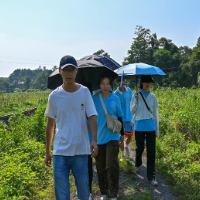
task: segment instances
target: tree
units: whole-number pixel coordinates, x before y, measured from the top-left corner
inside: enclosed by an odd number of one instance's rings
[[[187,46],[183,46],[179,47],[179,52],[181,60],[182,65],[183,63],[187,63],[189,61],[190,57],[192,54],[192,49]]]
[[[102,49],[100,50],[96,51],[98,52],[93,53],[93,55],[100,55],[110,57],[110,55]]]
[[[9,79],[9,83],[13,84],[14,83],[17,87],[19,80],[19,78],[21,70],[19,69],[18,69],[14,70],[14,71],[11,75],[10,73]]]
[[[191,84],[193,85],[197,85],[197,78],[198,74],[200,71],[200,38],[199,36],[197,43],[197,44],[193,49],[193,50],[192,54],[190,58],[190,61],[188,62],[190,71],[191,79]]]
[[[136,63],[141,62],[149,64],[153,64],[153,54],[158,48],[158,42],[156,33],[155,33],[151,35],[151,33],[150,29],[146,29],[141,26],[136,26],[136,31],[135,33],[136,37],[134,38],[130,48],[130,50],[128,50],[128,55],[124,60],[123,65],[126,65],[132,63]]]
[[[25,79],[25,84],[24,82],[25,88],[25,89],[29,89],[30,88],[31,78],[30,76],[26,76]]]
[[[31,87],[33,89],[46,90],[47,88],[47,83],[48,77],[52,72],[52,70],[47,70],[45,71],[44,71],[41,73],[39,75],[32,84]]]
[[[54,70],[58,69],[58,66],[54,65],[52,68],[52,71],[56,71]]]
[[[8,78],[0,77],[0,90],[2,91],[9,92],[9,87]]]

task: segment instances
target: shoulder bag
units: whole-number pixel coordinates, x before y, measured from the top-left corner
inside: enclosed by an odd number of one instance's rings
[[[101,92],[100,94],[99,92],[99,97],[105,113],[106,117],[107,125],[108,129],[114,133],[117,133],[121,131],[122,125],[120,121],[114,117],[109,114],[108,113],[106,107],[102,98]]]

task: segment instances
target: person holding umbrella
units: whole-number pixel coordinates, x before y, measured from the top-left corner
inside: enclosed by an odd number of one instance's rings
[[[107,197],[110,199],[116,200],[117,198],[119,179],[119,163],[118,159],[119,147],[119,141],[123,143],[124,135],[123,123],[121,127],[121,136],[119,135],[119,131],[115,133],[109,129],[108,129],[105,109],[113,117],[118,120],[122,123],[122,114],[121,106],[119,98],[110,90],[112,82],[111,81],[111,77],[109,77],[107,73],[102,73],[99,77],[99,85],[101,90],[102,91],[93,96],[93,100],[97,110],[98,116],[96,117],[97,121],[97,136],[98,154],[96,157],[96,165],[98,177],[99,184],[101,195],[101,200],[107,199]]]
[[[59,200],[70,200],[69,173],[71,169],[74,175],[77,188],[77,193],[80,200],[88,200],[90,195],[88,176],[88,155],[94,157],[98,154],[97,139],[97,126],[96,117],[97,113],[89,89],[75,82],[75,78],[77,73],[77,63],[73,56],[63,56],[60,61],[59,72],[62,76],[63,84],[53,91],[49,96],[47,107],[44,115],[48,117],[46,129],[46,149],[45,162],[48,167],[51,167],[51,145],[54,133],[54,124],[56,121],[56,133],[54,139],[53,159],[54,177],[54,183],[56,199]],[[93,137],[90,145],[89,141],[86,120],[89,119],[89,126]]]
[[[134,129],[132,121],[131,123],[132,117],[132,115],[130,109],[130,102],[132,98],[133,94],[131,89],[128,87],[126,87],[126,79],[120,76],[119,75],[116,79],[116,83],[118,86],[117,90],[114,93],[119,97],[123,114],[123,118],[122,116],[124,128],[125,130],[124,135],[128,136],[124,142],[125,143],[120,144],[121,150],[121,157],[120,161],[122,161],[125,157],[124,152],[124,148],[125,146],[126,153],[129,157],[130,153],[129,148],[130,141],[131,143],[131,138],[134,134]]]
[[[155,149],[156,137],[158,136],[159,132],[158,106],[157,100],[155,95],[150,92],[150,89],[153,82],[154,82],[151,76],[152,75],[142,75],[141,77],[140,90],[139,94],[137,93],[132,97],[131,104],[131,111],[133,115],[134,113],[133,120],[135,127],[136,152],[135,169],[137,173],[139,170],[139,168],[142,164],[142,156],[144,149],[144,143],[146,137],[147,157],[147,178],[150,183],[155,186],[159,184],[156,180],[155,175]]]

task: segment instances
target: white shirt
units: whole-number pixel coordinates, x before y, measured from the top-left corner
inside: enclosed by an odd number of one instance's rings
[[[138,92],[138,95],[139,99],[137,103],[137,100],[135,98],[136,94],[134,94],[132,98],[131,103],[130,105],[132,114],[134,114],[132,121],[134,124],[135,120],[153,119],[155,119],[156,129],[156,135],[160,134],[159,133],[159,124],[158,109],[158,105],[156,97],[154,94],[150,93],[146,99],[145,99],[152,113],[150,113],[145,104],[143,100],[141,95]]]
[[[54,144],[53,155],[73,156],[76,155],[87,155],[91,154],[86,120],[88,116],[89,117],[93,115],[97,115],[97,113],[93,102],[92,97],[88,89],[81,85],[81,87],[76,91],[72,93],[65,91],[62,86],[59,87],[50,94],[49,97],[47,107],[44,115],[51,118],[55,119],[56,123],[56,131],[54,139]]]

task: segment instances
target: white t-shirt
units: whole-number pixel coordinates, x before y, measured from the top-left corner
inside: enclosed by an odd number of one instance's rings
[[[50,94],[49,97],[47,107],[44,115],[50,118],[55,119],[56,123],[56,132],[54,138],[54,144],[53,155],[73,156],[76,155],[87,155],[91,154],[86,120],[88,116],[89,117],[93,115],[97,115],[97,113],[91,95],[87,87],[82,86],[76,91],[72,93],[65,91],[62,86],[59,87]]]

